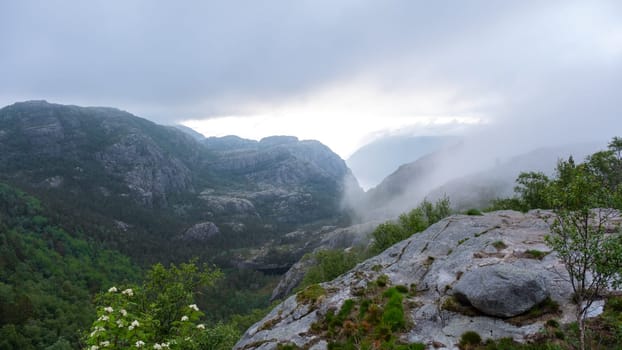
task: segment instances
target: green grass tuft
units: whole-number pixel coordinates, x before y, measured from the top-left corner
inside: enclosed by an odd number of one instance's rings
[[[477,345],[481,344],[482,340],[480,335],[476,332],[472,331],[468,331],[464,333],[463,333],[460,339],[459,345],[463,346],[464,347],[471,345]]]
[[[493,241],[492,246],[498,250],[502,250],[506,248],[507,248],[507,246],[503,241],[499,240],[498,240],[494,242]]]
[[[483,214],[480,210],[473,208],[470,209],[466,211],[466,215],[473,216],[482,216]]]
[[[315,304],[319,298],[326,294],[326,290],[318,284],[314,284],[309,286],[301,291],[297,293],[296,298],[297,302],[301,304]]]
[[[549,254],[549,252],[544,252],[537,250],[532,250],[534,249],[525,251],[524,256],[524,257],[532,259],[542,260],[545,256]]]
[[[379,276],[376,281],[377,286],[382,287],[386,287],[389,282],[389,278],[388,276],[383,274],[384,275]]]

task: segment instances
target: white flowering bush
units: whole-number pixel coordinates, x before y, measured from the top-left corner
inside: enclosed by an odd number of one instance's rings
[[[230,349],[240,334],[233,325],[217,325],[211,328],[201,322],[204,314],[194,301],[194,293],[200,288],[213,285],[214,281],[221,277],[220,271],[204,267],[200,269],[194,263],[173,265],[168,269],[158,263],[148,272],[146,282],[141,286],[133,286],[122,288],[114,286],[97,297],[97,318],[86,336],[85,342],[87,350],[116,349]]]

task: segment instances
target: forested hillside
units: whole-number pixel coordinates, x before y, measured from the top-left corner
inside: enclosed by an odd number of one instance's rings
[[[0,349],[64,349],[75,348],[83,334],[95,318],[95,308],[92,302],[93,295],[109,285],[122,281],[136,281],[140,275],[140,269],[125,256],[104,246],[90,238],[87,232],[67,232],[48,217],[40,201],[6,184],[0,184]]]

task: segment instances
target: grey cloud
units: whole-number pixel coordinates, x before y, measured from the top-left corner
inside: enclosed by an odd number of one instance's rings
[[[380,65],[388,58],[418,49],[424,50],[465,27],[476,25],[480,18],[481,4],[454,10],[454,4],[401,1],[376,2],[368,1],[303,1],[299,2],[283,1],[263,2],[249,1],[213,2],[208,1],[162,2],[140,1],[102,1],[96,2],[64,1],[3,2],[0,6],[0,40],[4,53],[0,59],[1,71],[5,81],[0,93],[6,95],[39,95],[69,98],[94,96],[104,101],[130,100],[148,104],[192,104],[201,99],[228,102],[232,99],[241,104],[247,99],[278,99],[293,93],[303,92],[336,79],[344,79],[370,66]],[[507,12],[511,6],[495,6],[489,12]],[[215,113],[230,107],[216,105],[212,106]]]
[[[557,1],[396,1],[198,1],[158,2],[143,1],[35,1],[1,2],[0,7],[0,43],[3,53],[0,57],[0,102],[10,103],[9,98],[45,98],[62,102],[114,105],[162,121],[232,114],[252,114],[254,103],[279,103],[330,84],[364,76],[385,89],[424,91],[431,86],[447,86],[456,90],[456,99],[470,100],[489,95],[499,95],[500,103],[472,111],[520,124],[523,119],[545,118],[545,111],[565,120],[581,120],[589,110],[607,118],[618,109],[607,96],[621,90],[621,63],[617,61],[604,65],[578,45],[589,40],[571,17],[564,18],[566,8],[581,6],[581,2]],[[594,1],[586,5],[585,21],[592,21],[593,12],[609,14],[620,24],[620,5],[613,1]],[[573,55],[586,55],[584,64],[575,63]],[[585,90],[593,88],[604,92],[595,94]],[[569,58],[572,64],[563,65]]]

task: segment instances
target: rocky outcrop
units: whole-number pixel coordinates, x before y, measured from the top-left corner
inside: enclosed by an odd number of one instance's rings
[[[197,241],[204,242],[212,237],[220,234],[219,228],[212,222],[207,221],[207,222],[198,223],[194,225],[184,232],[180,237],[181,240],[188,241]]]
[[[49,187],[58,188],[84,196],[105,192],[132,198],[141,205],[147,207],[167,207],[169,195],[193,191],[192,163],[196,165],[202,145],[178,130],[161,126],[113,108],[68,106],[48,103],[44,101],[31,101],[16,104],[0,109],[0,128],[5,136],[0,143],[0,161],[4,175],[17,176],[22,182],[41,183],[42,179],[63,178],[62,182],[52,182]],[[96,188],[99,190],[88,193],[89,189]]]
[[[456,284],[453,289],[454,295],[462,302],[473,306],[480,311],[488,315],[502,317],[510,317],[522,314],[545,300],[549,295],[548,287],[545,280],[542,276],[531,270],[516,267],[510,264],[498,264],[490,266],[486,266],[467,272]]]
[[[313,253],[321,250],[344,249],[359,245],[366,245],[369,241],[369,235],[381,222],[375,221],[354,225],[343,228],[335,228],[329,231],[313,233],[312,236],[320,238],[320,243],[308,242],[314,246]],[[301,259],[289,268],[273,291],[271,297],[271,301],[281,299],[289,295],[302,281],[306,273],[316,264],[315,260],[311,258]]]
[[[321,285],[322,295],[310,303],[299,296],[292,296],[279,305],[267,316],[248,330],[234,349],[276,349],[278,344],[294,344],[302,348],[327,349],[327,334],[312,330],[311,324],[322,321],[330,310],[339,310],[347,299],[357,300],[365,288],[380,279],[386,279],[388,284],[408,286],[412,292],[404,297],[405,312],[410,326],[397,335],[404,342],[420,342],[430,346],[434,343],[438,348],[456,349],[460,336],[467,331],[477,331],[483,339],[509,337],[522,342],[540,330],[547,318],[554,317],[566,322],[572,321],[574,307],[571,303],[571,287],[564,279],[565,269],[554,253],[543,254],[539,260],[524,252],[528,250],[550,251],[544,241],[544,236],[549,233],[549,213],[536,211],[525,214],[511,211],[501,211],[478,216],[452,216],[431,226],[426,230],[391,247],[381,254],[362,263],[349,272],[332,281]],[[514,276],[530,271],[525,280],[529,290],[544,289],[553,301],[560,305],[560,310],[554,315],[544,315],[517,323],[506,317],[494,316],[476,311],[464,312],[470,305],[460,305],[454,295],[454,289],[460,290],[460,280],[489,274],[503,272],[511,271]],[[506,292],[487,296],[492,303],[509,296]],[[507,280],[504,285],[511,290],[513,281]],[[497,285],[502,286],[504,281],[500,277]],[[533,279],[537,287],[532,288]]]
[[[103,167],[108,175],[122,178],[130,192],[143,204],[149,207],[156,206],[167,207],[167,196],[172,193],[181,193],[193,190],[191,170],[180,160],[166,155],[164,151],[151,139],[140,133],[131,133],[121,137],[117,141],[94,155]]]
[[[215,216],[228,215],[228,216],[235,215],[248,217],[258,215],[255,207],[251,201],[245,198],[223,195],[215,195],[211,194],[207,191],[203,191],[198,197],[203,200],[206,206],[208,211],[207,215],[211,217]]]

